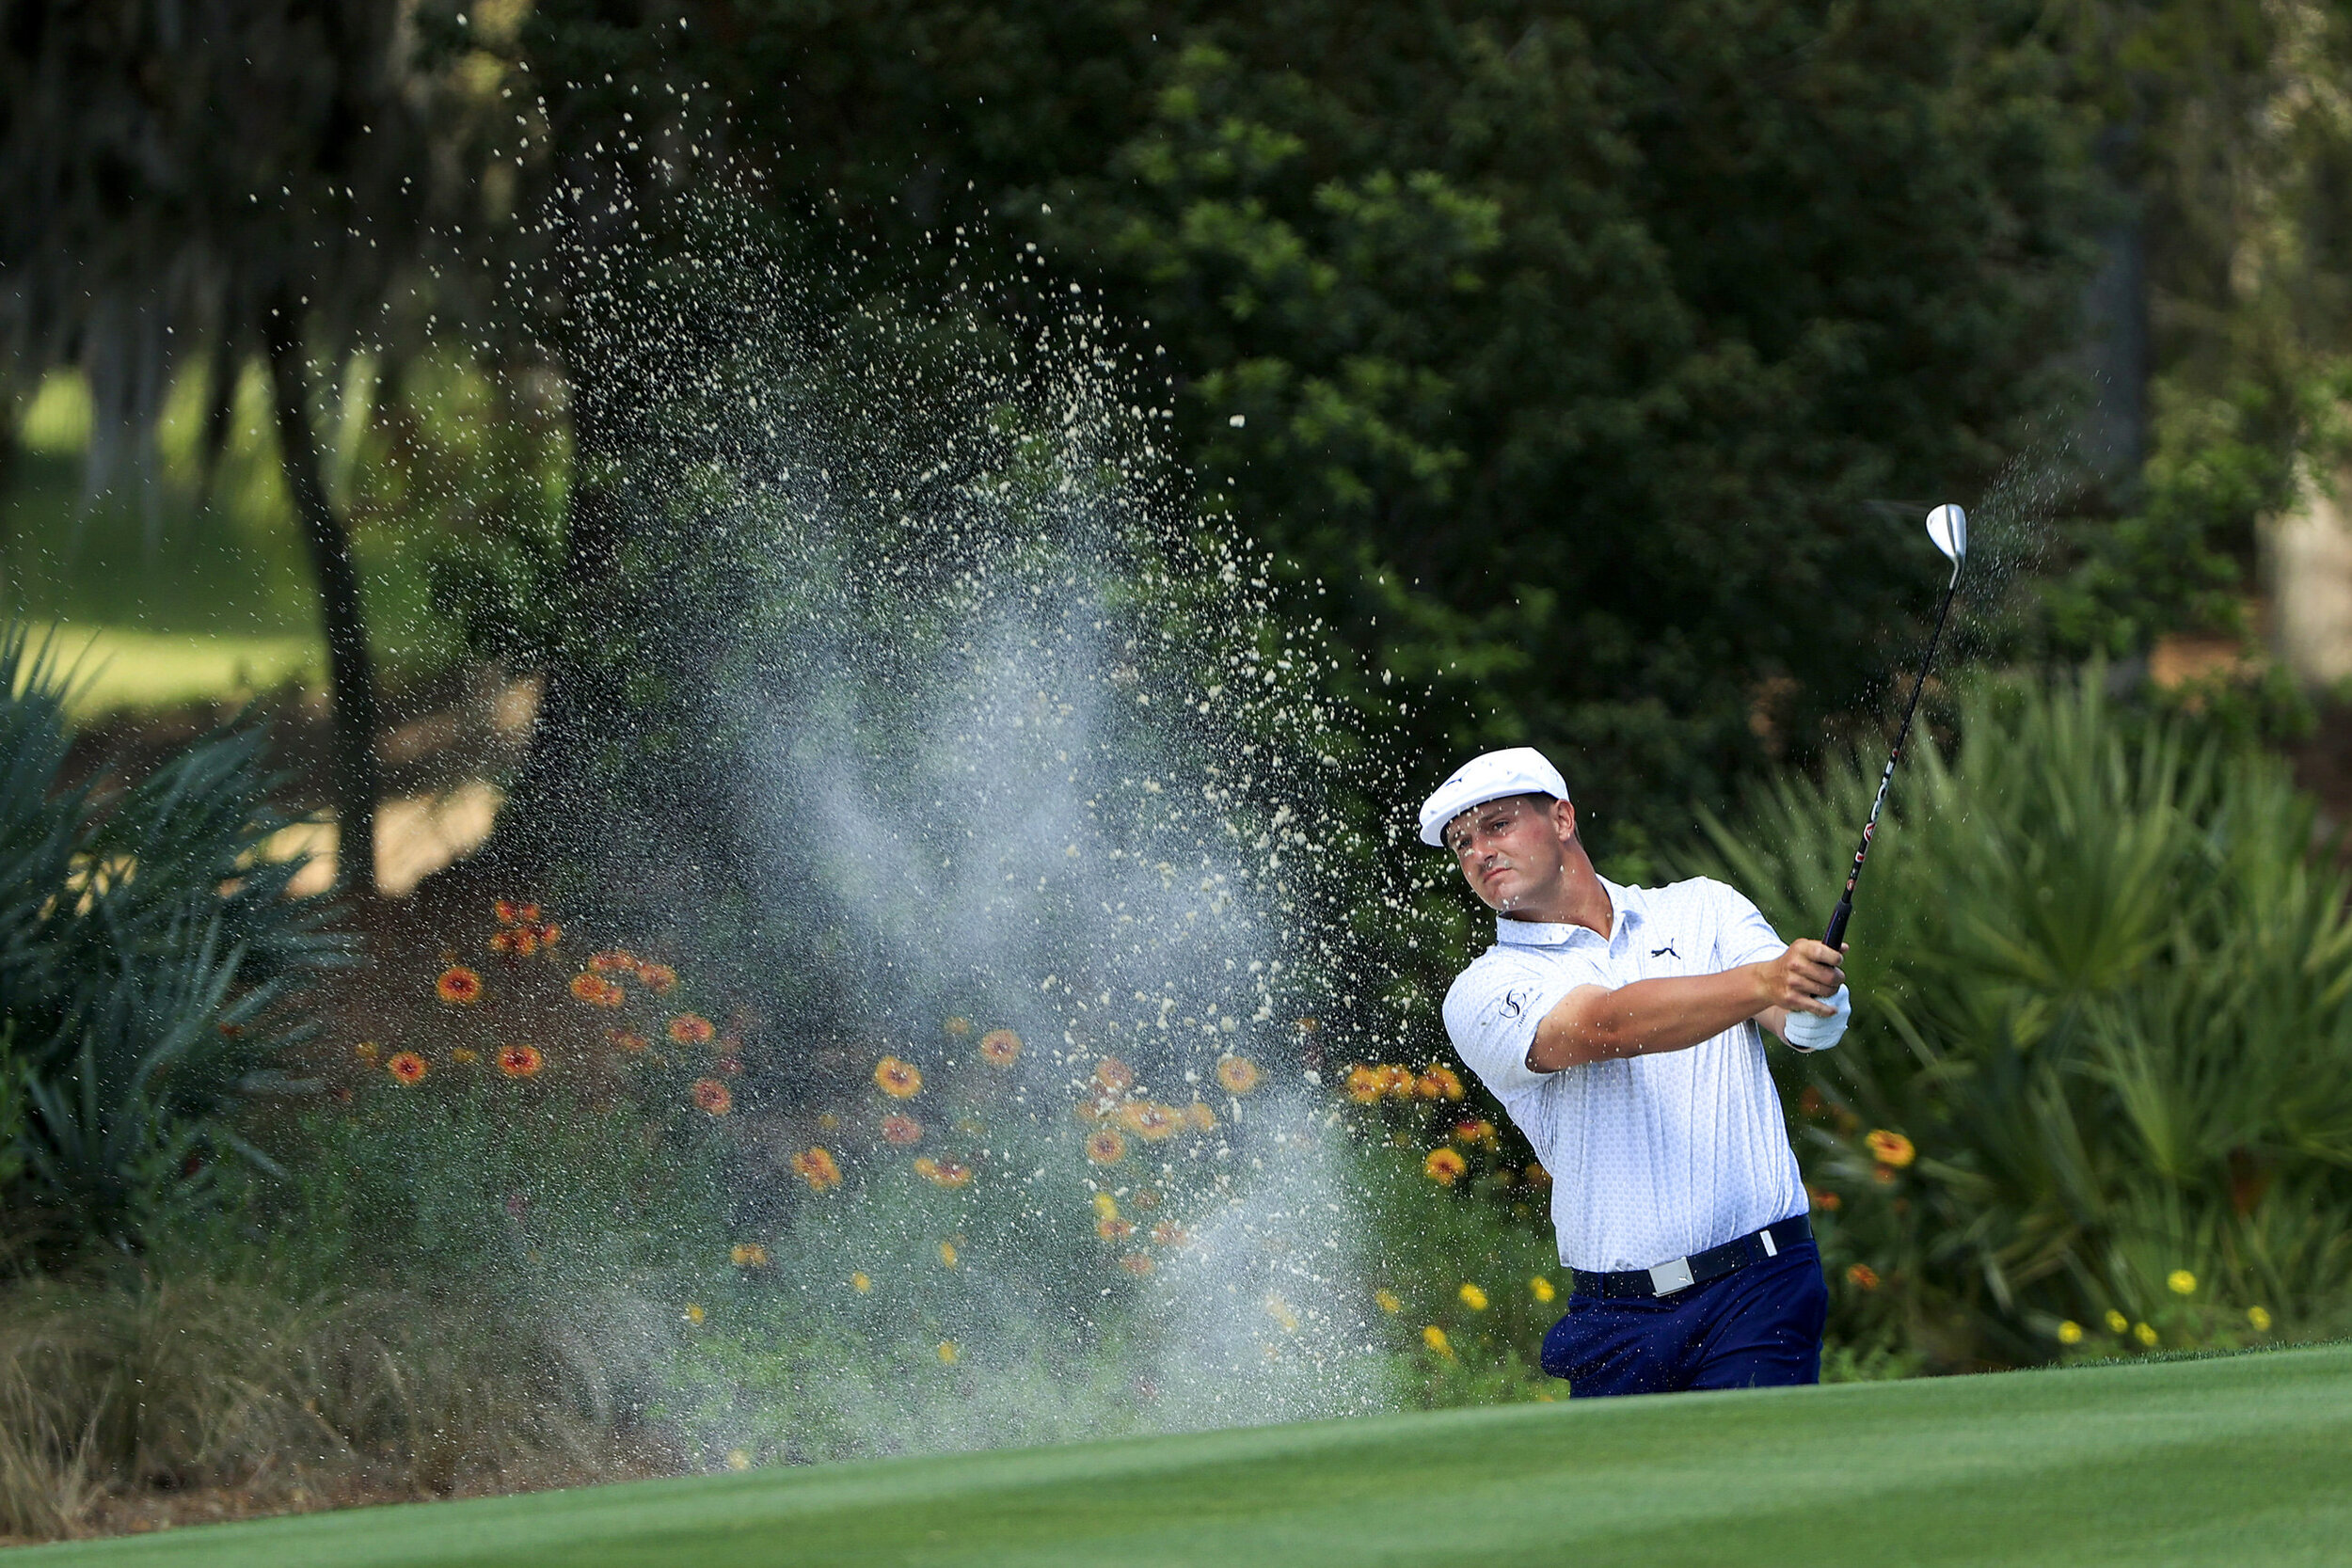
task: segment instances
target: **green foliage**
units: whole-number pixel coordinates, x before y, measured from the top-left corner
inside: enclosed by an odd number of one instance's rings
[[[731,105],[727,141],[758,167],[788,220],[816,215],[811,245],[882,256],[921,294],[976,233],[1024,245],[993,297],[1013,323],[1073,280],[1095,287],[1172,384],[1180,455],[1200,474],[1201,504],[1266,544],[1341,642],[1332,689],[1386,714],[1389,697],[1435,690],[1406,721],[1408,740],[1435,751],[1530,739],[1560,748],[1603,837],[1619,818],[1661,831],[1775,745],[1808,752],[1827,720],[1861,709],[1931,587],[1913,539],[1879,523],[1867,499],[1969,487],[2012,450],[2014,418],[2052,396],[2051,347],[2073,331],[2086,198],[2085,130],[2029,7],[1959,9],[1899,0],[1847,8],[1689,0],[1663,6],[1490,4],[1449,10],[1016,5],[946,16],[919,8],[740,9],[728,31],[616,26],[589,5],[539,5],[523,35],[562,138],[641,145],[620,115],[683,129],[680,86],[706,83]]]
[[[2312,812],[2274,757],[2201,736],[2180,718],[2138,720],[2106,702],[2096,672],[2053,684],[1979,682],[1961,693],[1959,749],[1948,762],[1929,746],[1909,761],[1873,856],[1850,935],[1856,1022],[1839,1050],[1791,1071],[1803,1155],[1820,1204],[1838,1333],[1856,1347],[1910,1348],[1947,1367],[2042,1360],[2090,1332],[2123,1348],[2245,1343],[2269,1329],[2312,1334],[2337,1321],[2352,1268],[2352,935],[2345,874],[2312,856]],[[1789,778],[1756,794],[1737,830],[1713,821],[1708,869],[1748,891],[1784,931],[1813,928],[1847,862],[1877,770],[1857,761],[1815,783]]]
[[[25,1183],[17,1191],[72,1231],[129,1239],[152,1227],[163,1206],[199,1194],[208,1162],[229,1153],[262,1158],[220,1119],[244,1095],[275,1083],[281,1053],[309,1033],[291,1004],[306,984],[346,957],[346,943],[326,932],[326,905],[284,895],[301,863],[260,859],[260,842],[286,822],[270,805],[261,727],[218,733],[189,747],[112,800],[94,800],[87,786],[58,786],[68,745],[61,680],[19,626],[0,633],[0,993],[7,1011],[0,1054],[8,1063],[11,1161],[21,1161]]]

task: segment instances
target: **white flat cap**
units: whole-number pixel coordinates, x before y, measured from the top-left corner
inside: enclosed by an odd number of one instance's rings
[[[1420,812],[1420,833],[1424,844],[1442,847],[1444,826],[1463,812],[1491,800],[1522,794],[1540,794],[1565,800],[1571,797],[1561,772],[1534,748],[1519,747],[1486,752],[1472,759],[1446,780],[1425,801]]]

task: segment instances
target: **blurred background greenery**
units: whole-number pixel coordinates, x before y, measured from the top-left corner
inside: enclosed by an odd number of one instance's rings
[[[1316,689],[1407,780],[1486,744],[1541,744],[1573,779],[1602,869],[1625,879],[1725,874],[1793,934],[1821,917],[1937,581],[1916,535],[1928,503],[1969,503],[1981,539],[1962,645],[1853,928],[1860,1007],[1851,1046],[1786,1078],[1834,1277],[1833,1371],[1877,1376],[2344,1333],[2352,1228],[2352,956],[2336,827],[2352,808],[2352,537],[2341,503],[2352,367],[2352,15],[2322,3],[1667,0],[1451,6],[551,0],[330,0],[306,8],[22,7],[0,38],[0,607],[11,619],[1,944],[8,1345],[0,1348],[0,1528],[54,1535],[181,1506],[266,1507],[717,1463],[679,1422],[730,1353],[666,1361],[669,1303],[726,1242],[505,1209],[523,1165],[631,1213],[682,1171],[726,1191],[728,1161],[694,1127],[585,1104],[542,1122],[468,1119],[437,1200],[371,1206],[351,1173],[404,1171],[412,1132],[335,1113],[347,1035],[374,1027],[345,960],[429,974],[492,898],[559,888],[607,932],[644,928],[609,845],[581,836],[658,767],[652,737],[706,733],[689,688],[612,650],[700,646],[624,482],[665,472],[656,399],[592,306],[696,266],[712,193],[803,281],[789,330],[852,342],[900,303],[949,298],[977,340],[1017,354],[1076,308],[1134,354],[1200,517],[1267,552],[1289,631],[1317,640]],[[1422,1103],[1353,1124],[1396,1323],[1400,1399],[1532,1398],[1544,1242],[1525,1153]],[[1418,881],[1411,920],[1375,903],[1324,912],[1363,933],[1415,1053],[1437,1056],[1429,1003],[1477,941],[1473,908],[1411,859],[1399,800],[1346,800],[1367,887]],[[662,887],[723,973],[750,847],[723,814],[644,810],[642,853],[701,879]],[[516,1265],[628,1235],[628,1292]],[[655,1296],[665,1325],[604,1356],[564,1339],[567,1314],[636,1321]],[[863,1451],[751,1422],[762,1456]],[[1425,1174],[1433,1143],[1471,1151],[1460,1184]]]

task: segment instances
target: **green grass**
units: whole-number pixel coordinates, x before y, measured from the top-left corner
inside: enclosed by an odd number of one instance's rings
[[[310,1516],[26,1551],[24,1563],[222,1565],[546,1564],[572,1568],[826,1563],[1143,1565],[1605,1564],[1908,1568],[1932,1564],[2313,1564],[2343,1561],[2352,1532],[2352,1348],[2329,1347],[2206,1359],[1755,1393],[1502,1408],[928,1459],[845,1465]]]

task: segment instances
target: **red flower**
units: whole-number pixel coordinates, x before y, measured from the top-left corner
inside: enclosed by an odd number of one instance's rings
[[[597,974],[634,974],[638,961],[633,955],[624,950],[605,950],[591,955],[586,961],[587,969]]]
[[[607,1031],[607,1041],[620,1051],[630,1053],[641,1053],[649,1049],[649,1042],[641,1035],[628,1030],[613,1028]]]
[[[687,1045],[707,1043],[715,1037],[715,1027],[707,1018],[695,1013],[689,1012],[672,1018],[667,1026],[668,1037],[675,1043]]]
[[[636,971],[639,981],[655,994],[664,994],[675,987],[677,977],[675,969],[666,964],[656,962],[640,962]]]
[[[723,1117],[732,1110],[732,1093],[725,1084],[714,1078],[697,1079],[691,1087],[691,1094],[694,1104],[700,1109],[714,1117]]]
[[[538,1048],[526,1044],[514,1044],[501,1048],[497,1058],[500,1070],[510,1078],[519,1079],[536,1075],[544,1067],[544,1058]]]
[[[438,976],[436,985],[437,995],[445,1003],[465,1006],[475,1004],[483,994],[483,982],[479,973],[462,966],[451,966]]]
[[[881,1130],[885,1140],[896,1146],[906,1147],[920,1143],[925,1132],[916,1118],[901,1114],[893,1114],[882,1120]]]
[[[1874,1291],[1881,1283],[1880,1275],[1867,1264],[1858,1262],[1849,1267],[1845,1274],[1848,1281],[1863,1291]]]
[[[626,1003],[626,993],[621,986],[596,974],[584,972],[574,976],[569,984],[570,992],[580,1001],[605,1007],[618,1007]]]
[[[421,1081],[429,1069],[426,1059],[415,1052],[402,1052],[394,1054],[386,1064],[387,1069],[395,1080],[405,1085],[412,1085]]]

